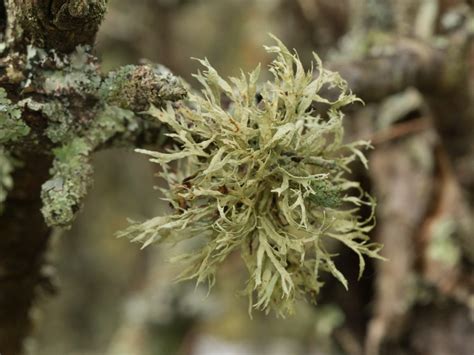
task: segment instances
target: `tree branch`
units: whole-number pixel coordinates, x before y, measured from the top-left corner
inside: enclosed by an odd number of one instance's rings
[[[0,351],[1,355],[18,355],[23,353],[23,343],[25,338],[30,335],[32,328],[31,312],[39,289],[51,289],[51,280],[45,271],[46,263],[45,259],[51,228],[46,225],[41,210],[41,192],[43,182],[47,180],[53,157],[50,152],[51,142],[44,134],[47,124],[43,112],[24,108],[20,112],[18,102],[29,97],[41,97],[45,93],[34,87],[26,88],[28,74],[25,69],[27,44],[49,49],[55,49],[56,53],[71,52],[79,44],[92,44],[100,22],[105,12],[105,1],[79,0],[64,1],[60,0],[1,0],[0,13],[0,30],[6,34],[0,40],[4,41],[8,49],[1,60],[2,74],[0,79],[2,86],[12,103],[13,111],[21,115],[0,113],[0,142],[2,150],[6,148],[13,159],[20,162],[13,174],[13,189],[9,192],[0,217]],[[16,136],[12,142],[3,133],[8,132],[8,123],[20,119],[26,124],[28,129],[20,131],[28,136]],[[21,138],[21,143],[15,145],[14,140]],[[12,144],[17,148],[12,150],[6,146]]]
[[[423,92],[429,92],[435,90],[439,87],[444,64],[444,53],[423,42],[404,38],[398,40],[387,48],[387,53],[369,57],[354,61],[342,61],[331,63],[327,66],[332,70],[337,71],[347,82],[352,91],[365,102],[378,102],[389,96],[413,86]]]
[[[444,38],[447,44],[442,48],[435,48],[428,43],[407,39],[399,39],[385,50],[389,53],[354,61],[332,63],[328,65],[331,69],[339,72],[343,78],[347,80],[348,85],[355,94],[366,102],[378,102],[392,95],[411,87],[418,89],[424,96],[433,113],[435,127],[449,155],[458,179],[468,196],[470,203],[474,205],[474,131],[474,81],[472,63],[474,56],[474,45],[472,29],[467,26]]]

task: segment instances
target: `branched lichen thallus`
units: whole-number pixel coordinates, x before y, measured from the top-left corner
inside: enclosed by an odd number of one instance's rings
[[[174,242],[196,238],[203,240],[193,250],[177,258],[186,264],[178,279],[193,279],[213,285],[217,268],[231,253],[239,252],[249,274],[245,292],[250,300],[250,309],[273,310],[280,316],[294,311],[295,300],[309,296],[315,298],[323,284],[321,272],[330,273],[347,288],[347,280],[335,265],[334,241],[351,249],[359,258],[360,274],[365,266],[364,256],[379,258],[380,245],[370,242],[368,235],[374,224],[373,215],[365,220],[358,216],[362,204],[374,208],[374,202],[349,175],[349,164],[357,159],[366,165],[366,160],[360,149],[368,146],[367,142],[343,143],[343,115],[341,108],[358,100],[348,89],[346,83],[337,73],[324,69],[319,58],[315,55],[317,73],[305,71],[296,53],[291,52],[275,37],[276,45],[264,48],[276,56],[268,68],[274,79],[258,87],[259,67],[247,75],[223,80],[207,60],[199,60],[205,70],[194,75],[203,88],[201,93],[191,93],[186,103],[178,106],[169,105],[164,109],[151,108],[148,113],[174,131],[168,135],[176,142],[175,148],[166,152],[138,150],[162,166],[161,176],[169,186],[160,190],[173,209],[170,214],[156,217],[142,223],[134,223],[120,235],[129,237],[145,246],[155,242]],[[337,89],[340,95],[334,100],[323,97],[323,87]],[[319,106],[328,108],[322,113],[313,109]]]

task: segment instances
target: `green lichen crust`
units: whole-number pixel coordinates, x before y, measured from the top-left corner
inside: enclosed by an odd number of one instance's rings
[[[29,133],[30,129],[21,119],[21,108],[17,105],[11,102],[7,97],[6,91],[0,87],[0,215],[3,211],[3,203],[7,197],[8,192],[13,186],[13,181],[11,175],[14,169],[14,165],[10,156],[5,146],[6,144],[18,141]]]
[[[113,141],[115,145],[133,145],[135,138],[144,134],[157,125],[152,126],[142,118],[139,112],[148,109],[150,104],[162,107],[167,100],[180,100],[186,96],[186,91],[178,78],[174,77],[164,68],[150,65],[126,66],[103,77],[97,64],[96,58],[91,54],[89,46],[79,46],[70,54],[66,55],[29,46],[27,50],[26,67],[28,75],[22,84],[23,89],[27,97],[19,101],[18,106],[41,114],[46,123],[45,128],[41,133],[42,139],[46,141],[47,149],[53,151],[54,159],[50,172],[51,178],[43,184],[41,195],[43,202],[42,212],[47,225],[65,227],[70,226],[92,182],[93,169],[90,161],[92,153]],[[17,113],[18,122],[23,123]]]
[[[203,86],[202,95],[190,94],[188,103],[175,107],[169,105],[162,110],[151,107],[149,114],[171,127],[174,133],[169,134],[178,144],[173,151],[163,152],[139,150],[164,168],[161,176],[170,186],[162,191],[175,213],[154,218],[143,223],[134,223],[120,234],[146,246],[154,242],[174,242],[196,238],[200,240],[192,251],[177,258],[187,265],[178,279],[197,279],[198,283],[206,281],[213,286],[217,267],[234,252],[240,252],[249,274],[246,292],[250,300],[250,307],[285,315],[293,312],[295,300],[308,296],[314,301],[322,285],[321,272],[328,272],[347,288],[347,280],[334,264],[334,242],[339,242],[358,254],[360,273],[365,269],[364,256],[379,258],[380,245],[370,242],[367,234],[374,225],[373,215],[364,221],[359,218],[359,210],[362,205],[374,206],[372,199],[362,191],[358,183],[347,179],[350,163],[357,160],[366,161],[359,148],[367,146],[367,142],[343,143],[342,107],[357,101],[338,74],[322,68],[319,58],[315,55],[319,75],[315,79],[312,71],[305,72],[296,54],[292,54],[278,39],[277,46],[265,48],[277,56],[269,68],[275,80],[265,83],[257,92],[258,68],[248,75],[224,81],[205,59],[200,61],[206,71],[195,76]],[[338,98],[332,101],[321,96],[323,87],[330,87],[340,92]],[[316,115],[315,108],[325,113]]]
[[[0,87],[0,146],[10,142],[14,142],[25,136],[29,133],[30,129],[21,119],[21,109],[17,105],[13,103],[7,98],[7,94],[5,89]]]
[[[43,202],[42,212],[47,224],[51,226],[69,227],[79,210],[92,182],[93,169],[91,163],[91,155],[102,144],[115,135],[123,133],[132,132],[135,128],[134,113],[115,107],[106,105],[97,115],[95,119],[88,129],[68,142],[53,150],[55,158],[51,170],[51,178],[43,185],[41,194]]]

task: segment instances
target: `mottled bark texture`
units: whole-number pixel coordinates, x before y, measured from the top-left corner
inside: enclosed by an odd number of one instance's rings
[[[91,50],[98,27],[105,12],[105,1],[91,0],[51,1],[12,1],[5,2],[7,19],[5,50],[1,59],[0,77],[6,110],[2,108],[2,122],[0,126],[0,148],[15,162],[16,170],[13,176],[13,187],[3,205],[4,212],[0,219],[0,355],[21,355],[23,341],[30,333],[32,327],[30,315],[39,286],[51,284],[43,270],[47,269],[45,256],[52,227],[69,227],[73,221],[92,182],[91,156],[95,151],[112,146],[140,146],[144,144],[163,144],[163,132],[160,126],[146,119],[145,111],[152,105],[162,107],[166,102],[180,100],[187,94],[180,80],[159,65],[125,66],[105,76],[101,74],[98,62]],[[24,127],[19,136],[8,131],[13,123]]]
[[[374,188],[377,196],[382,197],[378,202],[378,218],[383,221],[376,231],[378,240],[384,245],[384,255],[390,262],[376,262],[377,277],[375,282],[374,313],[368,325],[368,333],[366,337],[366,355],[384,354],[381,350],[382,343],[389,343],[395,339],[395,347],[401,335],[409,326],[412,305],[414,301],[412,290],[415,276],[415,265],[417,250],[413,246],[420,228],[427,215],[433,190],[432,181],[434,166],[428,162],[422,161],[424,157],[416,156],[413,151],[434,145],[433,132],[424,132],[394,143],[379,147],[371,156],[371,169]]]
[[[436,47],[429,42],[406,38],[400,38],[380,48],[380,54],[369,56],[360,60],[340,61],[328,64],[330,68],[339,72],[346,79],[351,90],[366,103],[377,102],[411,87],[418,89],[424,96],[433,114],[434,124],[454,167],[458,179],[467,194],[470,204],[474,204],[474,92],[474,45],[472,29],[467,26],[445,37],[445,45]]]
[[[23,142],[21,149],[15,149],[13,156],[22,162],[22,167],[17,169],[13,176],[14,188],[9,194],[5,204],[4,212],[0,217],[0,354],[5,355],[20,355],[23,351],[23,342],[32,330],[31,310],[40,287],[51,284],[46,271],[45,255],[51,230],[45,223],[41,211],[41,186],[48,178],[52,160],[51,153],[41,144],[46,144],[44,138]],[[1,86],[5,88],[10,98],[15,101],[21,98],[22,91],[18,80],[12,80],[11,68],[17,65],[29,44],[44,48],[54,49],[59,53],[72,51],[78,44],[93,44],[96,31],[105,12],[105,1],[73,0],[69,1],[55,0],[9,0],[1,2],[1,17],[0,26],[6,30],[7,47],[3,54],[1,73]],[[42,137],[45,120],[41,112],[25,111],[23,118],[29,125],[35,138]]]
[[[106,11],[106,0],[6,0],[8,12],[8,21],[7,36],[9,40],[20,46],[30,44],[42,48],[55,50],[64,53],[72,52],[77,45],[92,44],[97,31]]]
[[[437,90],[427,93],[427,100],[433,113],[435,127],[443,142],[457,178],[466,195],[468,203],[473,207],[474,203],[474,27],[472,24],[469,32],[460,31],[450,37],[450,45],[445,52],[444,69]]]
[[[415,87],[421,90],[434,91],[439,87],[443,68],[444,53],[421,41],[405,38],[400,38],[391,43],[386,45],[386,52],[375,56],[370,56],[357,60],[335,62],[329,65],[331,69],[339,72],[348,83],[351,90],[368,103],[381,101],[387,97],[402,91],[409,87]]]

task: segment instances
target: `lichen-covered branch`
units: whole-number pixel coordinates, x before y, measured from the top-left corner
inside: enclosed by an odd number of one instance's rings
[[[8,192],[13,187],[13,181],[11,175],[13,171],[14,167],[13,159],[8,152],[3,146],[6,143],[16,141],[25,136],[29,133],[30,129],[20,118],[21,116],[21,112],[18,106],[14,104],[6,97],[6,93],[4,89],[0,87],[0,215],[3,210],[3,204],[7,196]]]
[[[6,93],[3,89],[0,93],[0,143],[12,151],[22,150],[26,141],[19,139],[30,134],[38,138],[39,144],[29,137],[30,150],[42,150],[46,156],[51,151],[55,158],[51,170],[52,178],[43,184],[42,195],[44,205],[42,209],[47,224],[51,226],[66,226],[70,225],[84,198],[91,183],[92,168],[90,164],[90,155],[97,150],[109,145],[124,145],[132,143],[159,143],[161,127],[155,123],[147,122],[140,113],[148,108],[150,104],[160,107],[167,101],[174,101],[184,98],[186,91],[180,81],[163,67],[150,65],[126,66],[102,78],[96,59],[89,53],[89,47],[78,46],[72,54],[65,55],[31,46],[29,46],[24,58],[25,79],[19,83],[20,88],[27,93],[24,98],[13,103],[5,97]],[[30,128],[21,118],[23,112],[28,111],[39,114],[44,124],[40,127]]]
[[[163,128],[148,120],[141,113],[150,103],[160,107],[169,100],[179,100],[187,94],[179,80],[159,66],[127,66],[104,77],[90,48],[105,10],[105,0],[46,1],[10,0],[5,2],[8,27],[4,36],[0,37],[3,52],[0,61],[0,328],[0,354],[5,355],[19,355],[22,351],[22,343],[31,330],[30,312],[40,285],[48,285],[48,276],[43,273],[46,262],[44,258],[52,226],[69,226],[79,210],[92,180],[91,154],[106,147],[159,143]]]
[[[155,144],[160,141],[161,128],[158,124],[147,121],[142,113],[152,104],[161,107],[165,102],[179,100],[185,97],[186,91],[180,81],[163,67],[150,65],[126,66],[103,78],[99,70],[96,60],[89,52],[88,47],[78,46],[74,52],[68,55],[61,55],[34,47],[28,47],[26,66],[29,71],[25,81],[21,83],[22,89],[36,94],[27,96],[15,103],[15,117],[11,117],[7,122],[23,125],[25,130],[30,130],[20,118],[22,109],[39,113],[45,122],[45,126],[32,132],[47,142],[45,146],[36,148],[52,152],[55,158],[51,170],[51,178],[43,186],[42,192],[43,206],[42,211],[48,226],[70,226],[92,181],[92,167],[90,163],[91,154],[101,148],[113,145],[122,145],[133,144],[138,142]],[[25,142],[11,139],[8,146],[13,150]],[[10,127],[5,127],[5,132],[16,132]]]

